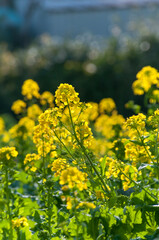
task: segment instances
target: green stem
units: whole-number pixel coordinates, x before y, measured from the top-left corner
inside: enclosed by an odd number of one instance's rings
[[[101,183],[102,189],[108,193],[109,193],[109,191],[103,179],[100,175],[98,171],[94,165],[91,159],[87,153],[85,148],[81,142],[79,140],[76,134],[76,133],[74,125],[72,118],[71,111],[69,105],[68,103],[68,105],[69,113],[72,127],[74,136],[77,142],[81,148],[86,158],[90,164],[94,171],[98,177],[102,184]],[[103,188],[104,185],[104,190]]]
[[[50,187],[48,187],[48,210],[47,208],[48,214],[48,224],[49,230],[50,240],[51,238],[52,232],[51,225],[52,211],[51,205],[50,192]]]
[[[138,135],[145,149],[145,150],[147,153],[149,157],[155,166],[155,163],[150,154],[146,147],[142,137],[140,134],[140,133],[137,128],[136,128]],[[157,150],[157,167],[159,166],[159,163],[158,160],[159,162],[158,157],[158,148]],[[157,168],[157,171],[158,181],[159,179],[159,168]],[[157,145],[158,132],[157,133],[156,139],[156,143]],[[150,195],[151,195],[151,198],[152,196],[149,192],[145,191],[146,192]],[[158,197],[156,198],[154,195],[153,199],[155,197],[156,200],[158,200]],[[141,189],[146,190],[144,188]],[[158,196],[158,194],[156,195]],[[159,127],[158,128],[159,130]]]
[[[12,240],[13,238],[12,222],[12,219],[10,207],[10,199],[9,180],[8,172],[8,168],[6,167],[5,175],[6,181],[6,192],[7,206],[7,219],[9,215],[9,223],[10,227],[9,236],[9,240]]]
[[[43,171],[44,178],[46,178],[45,166],[45,162],[44,149],[44,137],[42,135],[43,146],[42,150],[43,148],[43,156],[42,157],[43,161],[42,165],[43,163],[43,169],[42,167]]]
[[[69,150],[66,146],[61,140],[55,131],[54,129],[54,133],[57,138],[59,141],[64,147],[69,154],[72,158],[74,160],[75,160],[73,156]]]

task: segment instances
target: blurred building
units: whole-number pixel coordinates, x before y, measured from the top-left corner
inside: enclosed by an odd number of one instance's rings
[[[24,19],[24,23],[23,30],[29,30],[35,33],[35,36],[46,32],[52,35],[56,35],[68,38],[71,37],[71,38],[83,33],[88,32],[94,35],[98,35],[107,36],[112,34],[117,36],[122,31],[130,31],[130,35],[134,31],[136,27],[143,28],[150,27],[152,21],[156,22],[159,18],[158,8],[159,0],[118,0],[114,1],[110,0],[22,0],[15,0],[15,7],[19,14]]]

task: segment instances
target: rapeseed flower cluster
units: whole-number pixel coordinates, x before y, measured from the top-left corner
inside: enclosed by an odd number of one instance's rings
[[[116,105],[113,99],[111,98],[105,98],[101,100],[99,104],[99,112],[102,114],[106,113],[109,114],[114,110],[116,109]]]
[[[27,154],[25,157],[24,161],[24,165],[27,165],[25,168],[26,171],[30,170],[32,172],[36,172],[37,168],[36,166],[36,162],[40,160],[40,156],[34,153],[30,154]]]
[[[32,136],[33,131],[35,124],[34,120],[31,119],[27,117],[24,117],[20,119],[18,123],[13,126],[13,127],[9,129],[9,135],[14,139],[18,138],[22,138],[23,140],[27,140],[28,136],[30,139]]]
[[[24,112],[26,109],[27,104],[23,101],[21,100],[17,100],[15,101],[14,101],[11,107],[11,109],[15,114],[19,114]]]
[[[41,105],[49,105],[47,106],[51,108],[55,106],[54,105],[53,100],[54,102],[54,97],[52,93],[48,91],[43,92],[40,96],[40,101]]]
[[[107,138],[105,139],[110,139],[115,137],[116,135],[116,130],[115,126],[120,126],[121,129],[124,122],[124,120],[125,120],[123,116],[115,113],[116,114],[111,115],[111,116],[104,114],[100,115],[97,119],[95,123],[95,127],[96,131],[102,133],[103,136]]]
[[[127,136],[129,136],[131,140],[138,140],[142,141],[141,140],[144,136],[146,137],[148,133],[147,134],[146,125],[146,116],[144,114],[140,113],[138,115],[134,115],[130,117],[125,121],[123,126],[125,131],[126,131]],[[143,141],[145,141],[144,138]]]
[[[150,88],[154,85],[158,88],[159,86],[159,75],[158,71],[154,68],[150,66],[146,66],[141,69],[142,70],[138,72],[136,76],[137,78],[137,80],[133,82],[132,87],[133,91],[135,95],[142,95],[147,92],[148,92]]]
[[[158,130],[159,124],[159,109],[158,109],[155,111],[154,112],[151,116],[149,116],[147,121],[148,125],[149,125],[154,128],[157,128]]]
[[[151,158],[153,157],[150,150],[150,146],[146,146],[146,149],[145,146],[139,145],[136,144],[130,141],[131,142],[128,142],[125,146],[125,155],[126,159],[128,159],[132,164],[134,166],[138,165],[142,163],[146,163],[150,164],[151,162]]]
[[[95,204],[91,202],[87,202],[83,201],[85,202],[81,202],[76,206],[76,210],[77,209],[81,208],[92,209],[96,208]]]
[[[73,106],[78,105],[80,100],[78,96],[79,95],[76,91],[75,93],[74,87],[68,84],[60,84],[60,85],[56,91],[55,94],[55,100],[56,104],[58,107],[63,108],[69,105],[71,108],[72,104]]]
[[[13,158],[17,157],[18,153],[15,148],[16,147],[4,147],[0,148],[0,161],[4,163],[12,158]]]
[[[80,191],[85,190],[83,189],[87,189],[87,174],[77,169],[79,168],[74,167],[70,167],[66,169],[61,172],[60,179],[60,184],[63,185],[67,184],[70,189],[75,188],[75,187]]]
[[[24,97],[26,97],[27,100],[31,100],[33,97],[38,98],[40,97],[39,91],[39,87],[37,83],[31,79],[26,80],[23,84],[22,89],[22,91],[21,92]]]
[[[59,176],[60,175],[62,170],[67,169],[65,168],[69,167],[69,164],[68,164],[66,159],[60,158],[55,159],[52,163],[51,165],[50,163],[48,167],[51,167],[51,171],[55,172],[55,176]]]
[[[107,168],[105,174],[108,179],[112,177],[117,178],[115,179],[120,179],[122,182],[124,192],[125,191],[129,189],[130,187],[134,186],[134,185],[131,180],[132,178],[134,182],[135,181],[137,180],[138,172],[137,168],[134,166],[124,164],[123,162],[117,159],[112,158],[108,157],[106,159],[106,166]]]
[[[27,108],[27,115],[30,119],[37,120],[38,117],[42,112],[41,108],[36,104],[34,104],[30,106]]]
[[[12,106],[14,113],[19,115],[17,124],[10,128],[7,133],[10,139],[9,143],[11,147],[5,147],[0,149],[0,162],[8,166],[8,162],[19,154],[23,161],[22,167],[26,173],[31,175],[28,181],[33,181],[39,192],[39,196],[38,203],[47,209],[45,213],[46,219],[50,221],[50,227],[53,221],[50,217],[54,210],[59,214],[58,205],[71,211],[72,217],[74,212],[91,213],[91,209],[102,206],[102,202],[109,202],[114,193],[120,188],[125,191],[131,188],[139,187],[144,181],[148,184],[141,174],[142,169],[151,176],[156,173],[158,161],[155,155],[158,154],[158,143],[159,109],[153,110],[148,117],[142,113],[137,114],[130,117],[125,120],[123,116],[118,114],[115,103],[112,98],[105,98],[100,101],[99,104],[91,102],[87,103],[80,102],[78,95],[73,86],[66,84],[61,84],[55,93],[55,96],[49,92],[39,93],[40,88],[33,80],[29,79],[24,82],[22,89],[22,94],[24,97],[24,101],[20,100],[15,101]],[[158,72],[151,68],[147,67],[140,72],[137,76],[137,83],[134,83],[133,87],[136,94],[148,92],[152,85],[159,86],[158,81]],[[28,226],[27,218],[23,217],[12,220],[13,229]],[[0,117],[0,133],[4,138],[5,128],[4,121]],[[53,204],[59,202],[56,207],[52,208]],[[156,93],[156,97],[158,90],[154,90],[154,97]],[[21,166],[17,160],[17,167]],[[18,146],[18,151],[13,146]],[[38,212],[34,215],[38,218]],[[70,213],[67,210],[67,217]],[[23,142],[23,146],[19,145]]]
[[[29,225],[28,221],[26,217],[20,217],[22,218],[13,219],[12,222],[12,227],[15,228],[22,228],[28,226],[29,226]]]

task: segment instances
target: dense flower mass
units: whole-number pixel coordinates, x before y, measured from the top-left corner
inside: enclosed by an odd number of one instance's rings
[[[134,104],[134,101],[130,101],[126,104],[129,109],[133,110],[135,114],[126,119],[118,113],[115,103],[112,98],[104,98],[98,104],[91,102],[87,103],[81,102],[73,86],[66,84],[61,84],[54,95],[47,91],[41,94],[37,83],[30,79],[25,81],[22,88],[23,101],[19,99],[13,103],[12,109],[17,115],[17,123],[9,128],[10,123],[0,118],[0,173],[0,187],[0,239],[33,239],[37,240],[44,239],[109,239],[144,239],[152,235],[156,237],[158,233],[158,209],[159,197],[158,192],[159,170],[159,126],[158,91],[159,86],[158,79],[158,71],[150,67],[145,67],[137,75],[137,79],[132,86],[135,94],[145,94],[145,101],[148,105],[147,113],[141,111],[141,106]],[[142,224],[142,232],[138,231]]]
[[[68,187],[71,189],[75,187],[76,187],[81,191],[85,189],[87,189],[87,174],[80,171],[75,167],[70,167],[66,169],[61,172],[60,181],[60,183],[61,185],[68,184]]]
[[[54,160],[52,164],[51,164],[48,166],[52,168],[51,169],[54,173],[55,171],[55,176],[59,176],[60,175],[62,170],[67,169],[65,168],[69,167],[69,165],[66,160],[67,159],[59,158],[55,160]]]
[[[139,163],[148,163],[150,164],[152,160],[151,159],[152,155],[150,151],[150,147],[148,146],[143,146],[135,144],[134,143],[130,141],[131,142],[128,142],[125,146],[125,155],[126,159],[130,159],[128,160],[133,163],[131,164],[135,166]]]

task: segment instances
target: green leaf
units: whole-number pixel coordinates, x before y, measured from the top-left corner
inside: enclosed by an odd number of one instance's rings
[[[145,196],[145,192],[143,189],[141,192],[137,193],[138,192],[133,192],[130,196],[131,201],[131,205],[143,205],[144,204]]]
[[[38,211],[36,210],[34,214],[34,221],[38,223],[41,223],[42,221],[42,220]]]
[[[108,156],[104,156],[104,157],[101,163],[102,172],[102,176],[105,176],[105,172],[106,164],[106,157]]]

